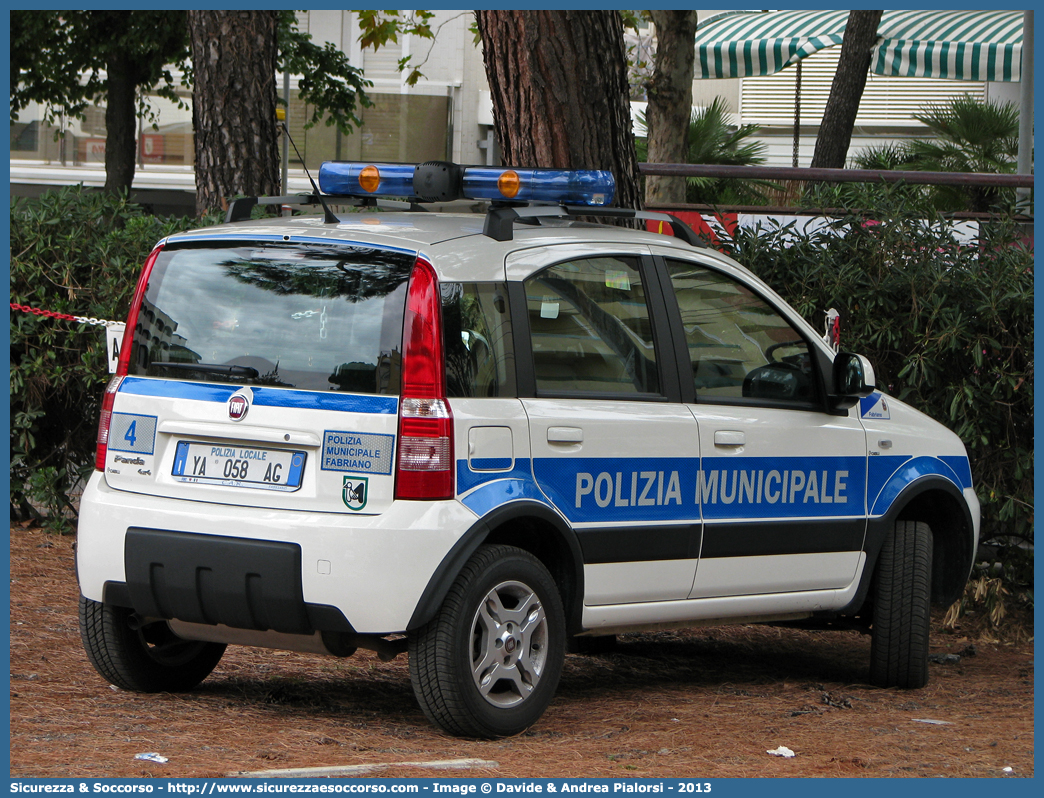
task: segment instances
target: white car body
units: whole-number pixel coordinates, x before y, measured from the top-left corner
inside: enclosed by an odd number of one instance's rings
[[[978,539],[979,510],[966,451],[956,434],[880,391],[846,403],[830,397],[834,354],[817,332],[755,275],[722,254],[654,233],[603,226],[516,226],[509,241],[489,238],[480,215],[359,213],[330,224],[314,217],[238,222],[167,238],[158,261],[239,246],[254,281],[281,248],[382,253],[389,263],[430,263],[446,304],[447,286],[480,285],[488,313],[510,318],[511,341],[504,345],[463,327],[461,356],[482,359],[489,348],[506,347],[466,373],[513,369],[510,391],[501,378],[495,395],[450,395],[453,465],[451,494],[430,500],[398,499],[399,393],[316,390],[136,369],[110,385],[112,413],[103,463],[83,492],[76,570],[83,598],[165,620],[180,638],[334,653],[359,645],[381,649],[389,636],[412,633],[432,620],[471,554],[491,539],[525,549],[543,562],[559,584],[569,635],[592,635],[723,622],[830,621],[859,615],[883,541],[899,517],[925,521],[935,532],[934,596],[949,601],[967,578]],[[215,311],[208,332],[189,332],[191,313],[211,320],[201,290],[166,327],[164,347],[180,336],[235,335],[248,344],[278,329],[308,329],[318,351],[329,344],[328,330],[346,337],[324,299],[282,314],[271,290],[254,314]],[[707,273],[714,276],[714,302],[752,296],[758,305],[748,315],[772,318],[766,336],[798,335],[800,350],[785,367],[766,354],[751,371],[744,349],[757,342],[737,325],[706,337],[700,318]],[[740,397],[755,370],[764,384],[811,380],[802,401]],[[622,358],[614,389],[599,394],[610,349]],[[354,368],[369,381],[371,368],[347,351],[329,381]],[[607,342],[595,358],[575,323]],[[592,285],[609,298],[596,308],[576,286]],[[646,294],[647,316],[629,298],[639,283]],[[646,370],[650,392],[623,384]],[[146,311],[166,313],[147,298]],[[278,481],[295,468],[294,484]]]

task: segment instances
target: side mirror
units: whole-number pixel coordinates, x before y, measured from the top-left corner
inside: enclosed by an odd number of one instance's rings
[[[833,394],[842,401],[842,406],[851,406],[856,400],[870,395],[875,389],[876,378],[874,370],[868,359],[861,355],[843,352],[837,355],[833,362]]]

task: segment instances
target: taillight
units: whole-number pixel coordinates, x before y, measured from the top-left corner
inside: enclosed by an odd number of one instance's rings
[[[107,455],[107,445],[111,421],[111,416],[116,394],[120,385],[124,378],[122,374],[118,374],[109,381],[103,396],[97,436],[95,469],[104,472]],[[122,352],[120,362],[123,362]]]
[[[150,254],[145,262],[135,290],[127,320],[115,376],[110,380],[103,396],[97,438],[95,468],[100,471],[104,471],[107,452],[107,444],[112,412],[116,393],[124,377],[128,374],[135,328],[143,299],[146,292],[152,269],[163,245],[159,245]]]
[[[446,499],[454,496],[453,422],[451,410],[445,395],[445,374],[441,318],[441,302],[437,277],[430,263],[419,257],[409,280],[404,321],[402,360],[402,388],[400,401],[396,490],[396,499]]]
[[[117,375],[125,375],[129,373],[129,365],[132,352],[132,345],[140,309],[146,292],[153,267],[164,245],[160,244],[150,254],[145,262],[135,290],[126,323],[122,346],[116,372]]]

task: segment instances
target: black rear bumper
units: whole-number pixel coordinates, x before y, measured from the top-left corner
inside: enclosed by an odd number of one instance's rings
[[[270,630],[292,634],[311,634],[317,631],[355,632],[350,623],[336,607],[306,603],[303,596],[301,554],[299,544],[133,527],[127,530],[125,542],[125,583],[106,582],[104,600],[108,603],[132,608],[141,616],[262,631]]]

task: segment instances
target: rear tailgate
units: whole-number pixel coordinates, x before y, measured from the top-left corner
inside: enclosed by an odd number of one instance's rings
[[[169,380],[128,377],[120,385],[114,402],[104,479],[112,488],[175,498],[248,506],[332,512],[378,513],[387,508],[394,496],[393,466],[398,403],[395,397],[306,392],[277,388],[241,387]],[[249,409],[239,422],[229,417],[233,397],[246,400]]]
[[[211,241],[165,247],[154,263],[133,327],[128,371],[114,395],[104,474],[109,487],[167,497],[251,507],[369,514],[384,511],[393,500],[400,362],[406,283],[417,256],[413,252],[316,241]]]

